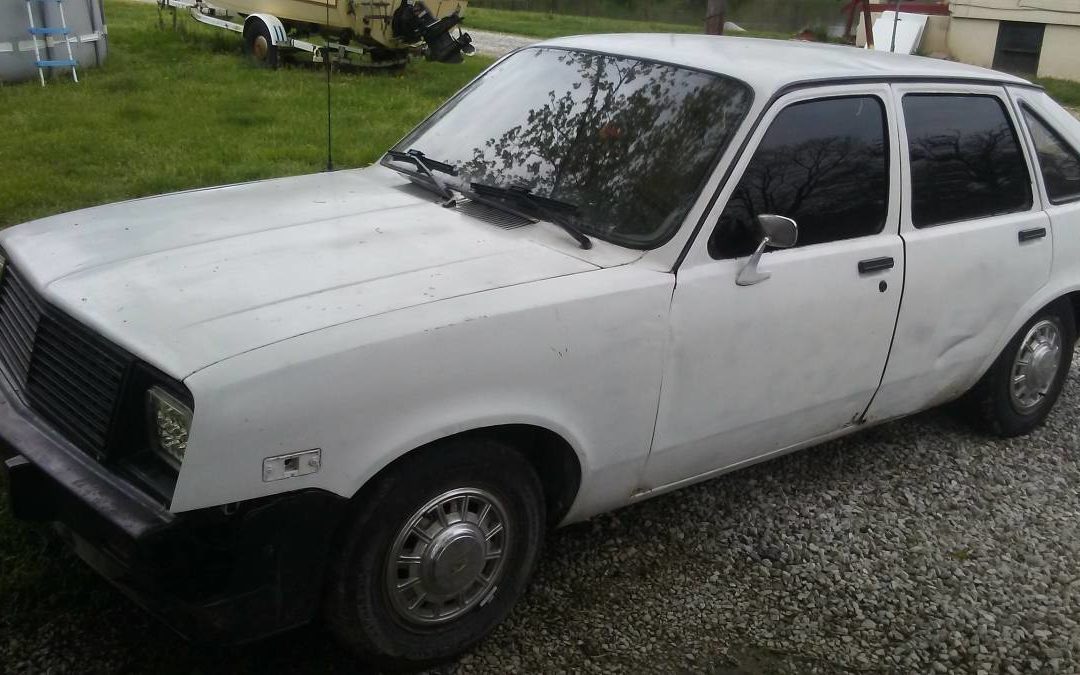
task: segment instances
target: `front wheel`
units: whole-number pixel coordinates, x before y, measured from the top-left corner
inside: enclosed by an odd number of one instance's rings
[[[365,495],[343,537],[343,545],[332,567],[324,609],[329,626],[363,661],[385,668],[420,668],[444,661],[465,651],[488,634],[504,618],[524,590],[538,556],[544,529],[544,501],[541,485],[530,463],[513,449],[490,439],[459,439],[434,446],[391,467]]]
[[[1076,339],[1076,328],[1072,307],[1066,302],[1060,301],[1042,310],[1021,328],[981,380],[969,394],[969,402],[974,413],[992,431],[1003,438],[1026,434],[1042,424],[1059,396],[1070,368]]]

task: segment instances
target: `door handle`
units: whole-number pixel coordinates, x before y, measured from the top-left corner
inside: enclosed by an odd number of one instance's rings
[[[867,274],[873,272],[890,269],[894,267],[894,257],[880,257],[860,261],[858,264],[858,270],[860,274]]]
[[[1039,227],[1025,230],[1021,230],[1018,234],[1018,239],[1020,243],[1046,237],[1047,232],[1045,227]]]

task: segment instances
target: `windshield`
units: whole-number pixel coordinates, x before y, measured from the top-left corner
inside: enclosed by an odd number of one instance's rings
[[[724,76],[630,58],[551,48],[535,48],[517,52],[493,68],[395,147],[399,151],[408,150],[453,166],[463,180],[492,186],[523,188],[540,197],[557,200],[577,207],[566,218],[574,227],[590,235],[632,248],[651,248],[672,237],[711,168],[744,117],[753,96],[747,85]]]

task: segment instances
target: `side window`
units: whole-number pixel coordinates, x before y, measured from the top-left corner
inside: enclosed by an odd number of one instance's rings
[[[907,94],[902,98],[908,139],[911,171],[912,223],[919,228],[1013,212],[1028,211],[1032,205],[1030,177],[1017,136],[998,97],[984,95]]]
[[[710,253],[718,259],[749,255],[760,242],[761,235],[755,219],[760,214],[782,215],[796,220],[799,228],[798,245],[803,246],[879,233],[884,227],[888,210],[889,177],[887,131],[884,106],[876,96],[860,96],[824,99],[795,103],[782,110],[772,122],[721,215],[709,244]]]
[[[1035,145],[1041,171],[1049,199],[1055,205],[1080,198],[1080,157],[1057,133],[1026,107],[1022,106],[1023,114]]]

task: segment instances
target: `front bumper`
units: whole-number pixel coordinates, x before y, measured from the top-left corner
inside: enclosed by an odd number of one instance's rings
[[[14,515],[21,519],[51,523],[84,561],[129,596],[185,636],[198,642],[245,643],[307,622],[314,616],[319,604],[326,559],[347,500],[323,491],[307,490],[210,509],[175,514],[80,451],[25,406],[0,377],[0,453]]]

